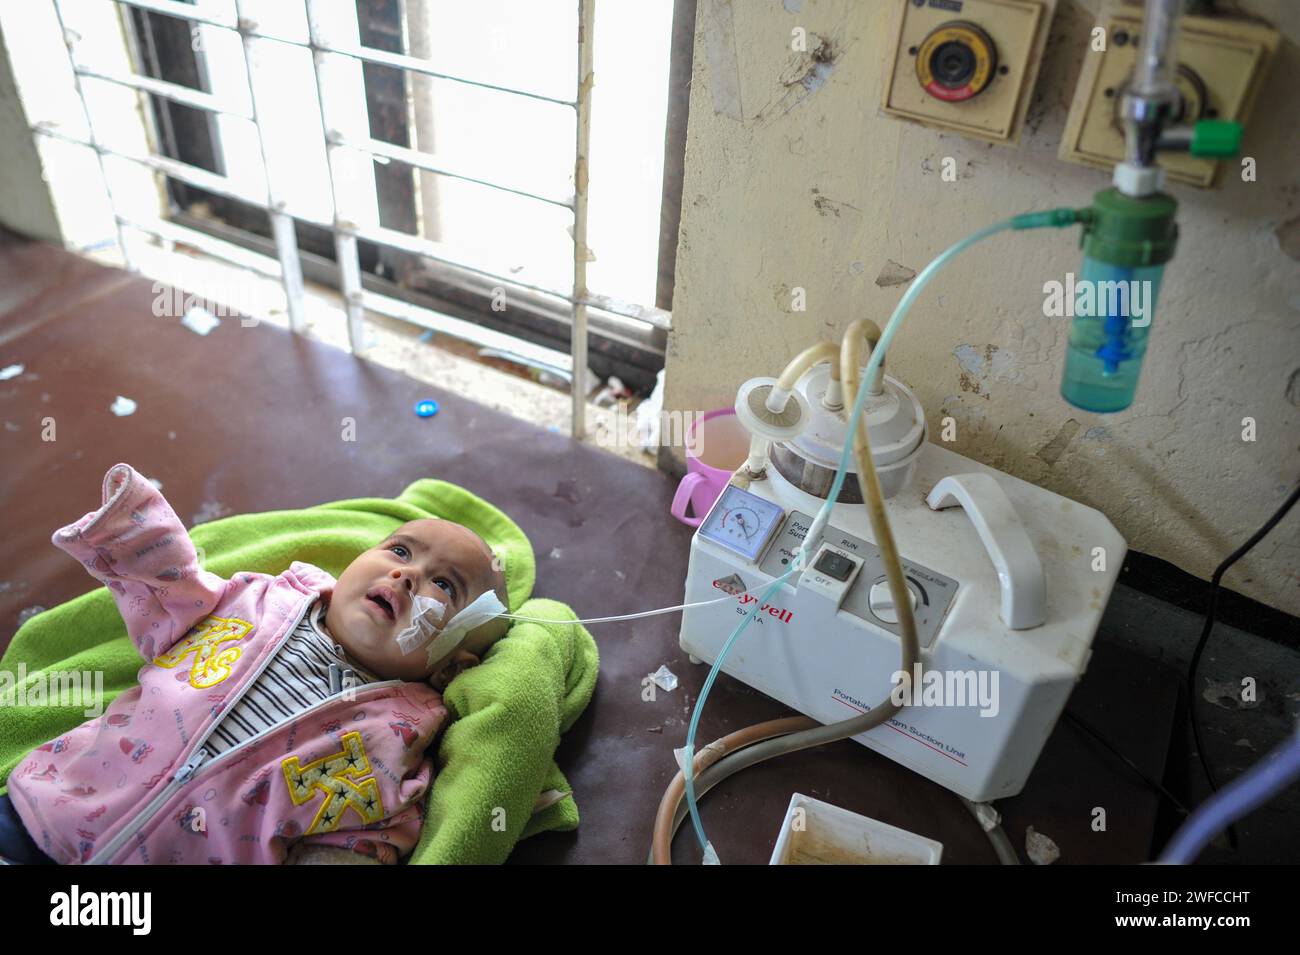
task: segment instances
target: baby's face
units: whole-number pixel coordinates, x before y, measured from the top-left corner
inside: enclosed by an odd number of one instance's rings
[[[380,544],[358,556],[340,576],[330,598],[325,620],[328,631],[350,656],[381,678],[422,682],[441,673],[447,665],[463,661],[466,653],[480,656],[502,632],[506,621],[496,619],[470,632],[457,650],[430,664],[424,646],[403,654],[395,637],[410,624],[414,593],[444,603],[443,625],[488,589],[504,595],[504,580],[489,548],[472,530],[446,520],[424,519],[406,523]]]

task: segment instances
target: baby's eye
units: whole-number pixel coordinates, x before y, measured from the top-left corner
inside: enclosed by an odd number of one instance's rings
[[[451,582],[444,578],[436,578],[433,582],[438,586],[442,587],[448,595],[454,599],[456,594],[455,585]]]
[[[407,554],[410,555],[410,550],[404,545],[399,543],[399,544],[390,545],[388,549],[392,551],[399,548]]]

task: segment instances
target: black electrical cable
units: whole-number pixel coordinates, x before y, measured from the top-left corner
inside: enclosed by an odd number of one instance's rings
[[[1298,484],[1277,511],[1243,544],[1218,566],[1212,576],[1208,608],[1202,632],[1190,662],[1187,676],[1188,706],[1193,735],[1199,758],[1212,792],[1218,791],[1217,779],[1207,757],[1200,732],[1196,706],[1197,698],[1196,676],[1200,660],[1214,626],[1221,580],[1227,570],[1264,538],[1287,514],[1300,496],[1300,486]],[[1230,845],[1234,852],[1238,848],[1235,827],[1230,825],[1227,830]]]
[[[1174,795],[1159,782],[1151,778],[1135,763],[1086,722],[1071,712],[1067,711],[1063,715],[1079,728],[1122,761],[1153,790],[1163,795],[1180,814],[1186,817],[1192,812]]]

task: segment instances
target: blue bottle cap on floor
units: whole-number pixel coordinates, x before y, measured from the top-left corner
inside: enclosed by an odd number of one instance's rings
[[[429,417],[437,414],[439,410],[439,406],[436,401],[429,399],[419,401],[415,406],[414,410],[417,415],[421,417]]]

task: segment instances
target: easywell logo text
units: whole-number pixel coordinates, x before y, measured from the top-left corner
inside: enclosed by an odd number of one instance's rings
[[[713,580],[712,586],[736,596],[742,606],[757,602],[759,598],[749,593],[740,592],[736,586],[735,578]],[[765,603],[760,609],[760,613],[765,612],[785,623],[791,622],[793,618],[793,612],[785,608]]]

